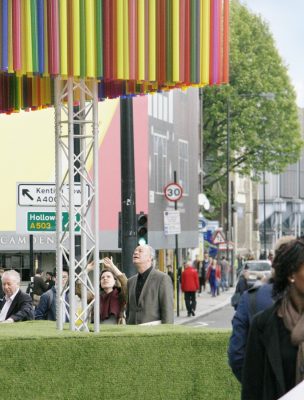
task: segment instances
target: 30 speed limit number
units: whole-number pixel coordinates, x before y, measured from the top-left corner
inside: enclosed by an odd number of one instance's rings
[[[183,194],[183,190],[181,186],[177,183],[169,183],[164,189],[164,194],[168,201],[179,201]]]

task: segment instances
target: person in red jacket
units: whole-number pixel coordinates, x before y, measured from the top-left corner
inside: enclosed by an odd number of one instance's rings
[[[196,292],[199,288],[199,279],[197,271],[192,265],[191,262],[187,262],[185,270],[182,272],[181,281],[181,288],[184,293],[185,297],[185,302],[187,310],[187,316],[195,316],[196,302]]]

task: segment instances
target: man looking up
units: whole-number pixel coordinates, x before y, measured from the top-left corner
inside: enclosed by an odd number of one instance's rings
[[[166,274],[153,268],[154,250],[151,246],[147,245],[137,246],[134,251],[133,256],[133,263],[137,270],[138,274],[131,277],[128,281],[127,317],[127,324],[139,324],[159,321],[164,324],[173,324],[173,286],[170,277]]]
[[[4,298],[0,300],[0,322],[5,323],[12,323],[22,321],[30,320],[34,319],[34,314],[31,297],[27,294],[22,292],[20,289],[20,275],[17,271],[13,270],[9,270],[4,272],[2,276],[2,285],[5,296]]]

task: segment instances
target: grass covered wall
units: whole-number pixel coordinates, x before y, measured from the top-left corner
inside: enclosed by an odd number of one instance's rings
[[[51,399],[106,399],[175,400],[179,399],[188,400],[202,399],[215,400],[236,400],[240,398],[240,387],[227,365],[227,345],[230,331],[205,330],[180,326],[157,326],[153,327],[119,326],[105,326],[99,334],[91,333],[87,334],[70,332],[69,330],[57,331],[53,322],[43,321],[31,321],[24,323],[1,325],[0,332],[0,342],[2,361],[0,369],[1,383],[1,392],[5,399],[28,399],[32,400]]]

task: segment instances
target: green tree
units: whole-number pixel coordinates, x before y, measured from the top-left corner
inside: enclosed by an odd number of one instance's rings
[[[230,40],[230,84],[219,87],[205,87],[203,93],[203,121],[204,189],[215,206],[223,202],[225,195],[226,176],[227,122],[228,118],[227,107],[229,102],[230,140],[230,171],[235,171],[258,180],[263,170],[275,173],[281,173],[287,165],[295,163],[299,159],[302,146],[295,92],[290,82],[286,67],[278,52],[273,38],[266,23],[258,16],[253,14],[236,0],[231,0]],[[272,93],[276,96],[271,100],[266,98],[268,93]]]

